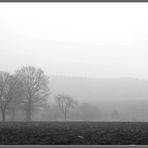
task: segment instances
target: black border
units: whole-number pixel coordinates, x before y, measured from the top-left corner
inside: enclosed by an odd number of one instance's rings
[[[140,147],[144,148],[148,146],[142,145],[133,145],[135,146],[129,145],[1,145],[0,147],[5,148],[11,148],[9,147],[15,148],[13,147],[18,148],[27,148],[25,147],[30,148],[35,148],[33,147],[40,148],[60,148],[58,147],[63,148],[84,148],[82,147],[87,148],[115,148],[113,147],[118,148],[127,148],[125,147],[134,148],[142,148]]]
[[[115,2],[140,2],[138,3],[144,2],[148,2],[148,0],[0,0],[0,2],[92,2],[90,3],[95,2],[112,2],[110,3]]]
[[[96,147],[103,148],[108,148],[112,147],[121,148],[128,147],[133,148],[133,147],[136,148],[144,147],[148,147],[148,145],[133,145],[132,147],[132,145],[0,145],[0,147],[10,148],[11,147],[17,147],[21,148],[22,146],[22,148],[26,147],[31,148],[35,147],[40,148],[50,148],[48,147],[53,148],[51,147],[55,148],[59,148],[59,147],[63,148],[67,147],[67,148],[71,147],[69,148],[75,148],[75,147],[79,148],[83,147],[86,148],[84,147],[88,148],[86,147],[94,148],[98,148]],[[39,3],[48,2],[61,2],[59,3],[68,2],[66,3],[75,2],[77,3],[81,2],[85,3],[88,2],[86,3],[100,2],[98,3],[107,2],[111,3],[115,2],[118,3],[123,2],[127,3],[130,2],[135,3],[135,2],[137,3],[148,2],[148,0],[0,0],[0,3],[10,2],[12,3],[17,2],[21,3],[22,2],[28,2],[26,3],[33,2]]]
[[[147,148],[148,146],[148,145],[0,145],[0,148],[12,148],[10,147],[15,148],[35,148],[33,147],[38,148],[128,148],[126,147],[133,148],[142,148],[140,147],[145,148],[145,147]]]

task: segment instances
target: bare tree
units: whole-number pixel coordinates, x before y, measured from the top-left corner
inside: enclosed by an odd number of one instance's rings
[[[43,107],[47,105],[47,98],[49,95],[50,90],[49,92],[48,78],[41,69],[36,69],[35,67],[29,66],[25,66],[18,70],[17,70],[16,74],[19,79],[20,79],[24,86],[25,95],[24,100],[25,109],[26,113],[26,119],[27,121],[31,121],[31,114],[34,109],[37,108]]]
[[[20,87],[20,82],[19,84],[15,76],[9,74],[9,73],[1,71],[0,74],[0,107],[2,114],[2,121],[5,121],[5,117],[6,111],[7,110],[9,105],[12,101],[13,100],[19,95],[18,91]]]
[[[15,95],[13,95],[13,98],[8,105],[7,110],[8,108],[8,112],[11,116],[11,120],[14,121],[14,119],[15,121],[16,111],[22,110],[23,106],[24,99],[23,101],[25,94],[22,82],[15,76],[16,85],[15,87],[16,89],[12,92],[15,92]]]
[[[75,108],[73,107],[77,104],[75,100],[71,97],[67,95],[60,94],[55,96],[55,100],[59,108],[63,114],[64,115],[64,119],[66,122],[67,118],[67,115],[72,108]]]

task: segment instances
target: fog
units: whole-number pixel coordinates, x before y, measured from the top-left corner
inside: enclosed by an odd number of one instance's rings
[[[68,120],[90,120],[109,121],[113,120],[126,121],[148,121],[147,113],[148,113],[148,54],[148,21],[147,17],[148,11],[148,3],[0,3],[0,70],[12,73],[17,69],[25,65],[31,65],[42,69],[50,77],[50,81],[49,85],[51,92],[48,102],[50,107],[36,113],[34,113],[34,120],[64,120],[54,101],[54,95],[59,94],[65,94],[69,95],[76,100],[78,104],[68,115]],[[14,120],[21,120],[22,113],[18,113],[18,117]]]
[[[75,110],[71,111],[69,117],[72,120],[80,120],[80,115],[82,120],[87,115],[86,119],[91,121],[92,120],[99,120],[104,121],[109,120],[109,121],[113,120],[112,115],[111,115],[114,110],[117,110],[119,114],[120,118],[118,118],[122,121],[148,121],[147,115],[148,111],[147,107],[148,105],[148,93],[147,89],[148,85],[148,81],[146,80],[142,80],[130,78],[97,78],[99,79],[94,78],[68,77],[61,76],[57,76],[55,77],[51,77],[50,80],[51,91],[52,93],[50,97],[50,104],[54,104],[54,95],[58,93],[62,93],[69,94],[78,101],[78,106],[76,106]],[[50,117],[50,110],[49,112],[48,110],[49,116],[47,114],[44,119],[52,120],[55,118]],[[56,115],[56,120],[60,120],[62,117],[60,114]],[[84,104],[85,105],[87,109],[81,108]],[[78,113],[79,108],[81,111]],[[84,113],[82,117],[82,112]],[[87,112],[88,110],[89,114]]]
[[[148,63],[147,53],[148,43],[147,41],[148,37],[148,22],[147,18],[148,8],[148,3],[1,3],[0,6],[0,41],[1,39],[0,46],[1,52],[0,65],[1,69],[13,72],[18,67],[25,65],[32,65],[43,68],[49,75],[65,75],[69,76],[92,77],[134,77],[142,79],[148,79],[148,69],[147,71]]]

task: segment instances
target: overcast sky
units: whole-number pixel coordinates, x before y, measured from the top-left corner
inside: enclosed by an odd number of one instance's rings
[[[148,79],[148,7],[148,3],[0,3],[0,70],[12,72],[24,65],[31,65],[42,68],[48,75],[63,75],[70,76],[93,77],[131,77],[143,79]]]

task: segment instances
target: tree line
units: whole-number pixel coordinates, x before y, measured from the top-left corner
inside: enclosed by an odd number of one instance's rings
[[[23,110],[25,113],[25,121],[31,121],[32,119],[32,112],[37,109],[49,107],[48,104],[48,100],[50,93],[49,82],[49,78],[44,72],[42,69],[33,67],[34,66],[23,66],[23,67],[19,69],[13,74],[7,73],[9,72],[0,71],[0,107],[2,119],[2,121],[6,121],[6,113],[8,112],[12,115],[12,119],[15,115],[17,109]],[[76,103],[73,98],[67,95],[61,94],[55,96],[55,100],[58,105],[59,108],[63,115],[65,120],[67,119],[67,115],[71,108],[72,109],[76,104]]]
[[[37,110],[42,108],[44,109],[49,108],[48,99],[51,93],[50,91],[49,84],[49,78],[44,72],[42,69],[33,67],[34,66],[24,66],[19,69],[13,74],[7,73],[9,72],[0,71],[0,108],[2,119],[2,121],[6,121],[6,115],[7,113],[11,114],[12,120],[15,117],[17,110],[21,110],[25,113],[25,117],[24,120],[27,121],[31,121],[32,119],[32,113]],[[57,105],[59,109],[59,110],[63,116],[63,118],[66,122],[69,112],[78,104],[71,96],[63,94],[58,94],[54,96],[54,100]],[[86,105],[82,108],[89,117],[89,107],[90,106]],[[118,115],[117,111],[113,113],[113,117],[115,118],[119,118]],[[97,113],[97,110],[94,111]],[[92,116],[91,113],[90,116]]]
[[[15,114],[15,110],[18,108],[24,109],[26,117],[25,115],[25,117],[27,121],[31,121],[31,113],[34,109],[39,107],[43,107],[47,105],[47,99],[50,93],[49,84],[48,86],[49,81],[49,77],[44,74],[43,70],[36,68],[32,66],[23,66],[23,67],[19,69],[13,74],[7,73],[9,72],[0,71],[0,108],[2,116],[2,121],[5,121],[6,119],[6,112],[10,112],[13,114]]]

